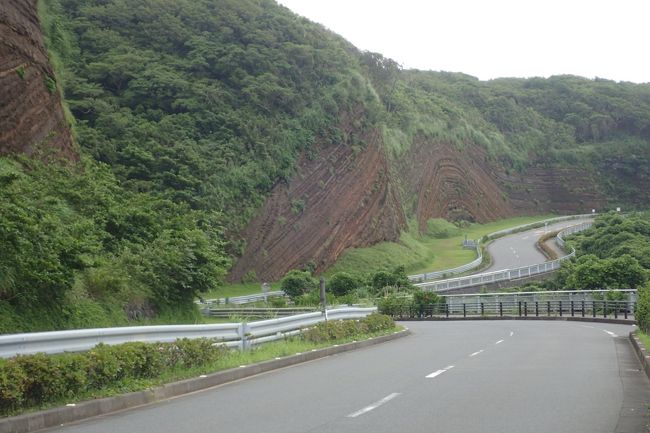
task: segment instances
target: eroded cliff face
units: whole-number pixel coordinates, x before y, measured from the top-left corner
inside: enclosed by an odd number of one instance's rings
[[[247,244],[244,254],[237,262],[230,275],[231,280],[236,281],[252,270],[259,280],[271,281],[279,279],[289,270],[303,267],[311,261],[315,264],[317,273],[323,271],[333,264],[346,248],[369,246],[382,241],[396,241],[407,224],[396,193],[390,181],[388,165],[378,133],[374,130],[365,136],[366,147],[355,149],[345,144],[320,146],[316,155],[311,158],[302,156],[297,174],[287,183],[277,185],[256,218],[251,222],[244,234]]]
[[[476,145],[469,145],[459,148],[447,143],[438,143],[416,138],[400,170],[405,180],[409,195],[416,197],[413,212],[416,217],[421,231],[425,233],[427,220],[431,218],[443,218],[449,220],[463,220],[481,223],[513,215],[517,213],[504,193],[502,186],[497,183],[498,177],[494,166],[491,166],[484,150]]]
[[[54,72],[49,62],[37,13],[37,0],[0,0],[0,154],[23,153],[30,155],[37,153],[46,157],[53,156],[76,160],[77,154],[73,147],[72,137],[63,112],[59,93],[54,80]]]
[[[607,196],[602,192],[601,187],[597,178],[598,174],[578,167],[540,166],[530,167],[521,173],[511,174],[499,173],[499,182],[515,210],[528,214],[538,214],[548,212],[563,214],[589,213],[593,209],[601,209],[608,204]]]

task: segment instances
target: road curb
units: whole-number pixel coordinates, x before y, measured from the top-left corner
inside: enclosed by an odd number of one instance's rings
[[[611,319],[607,318],[577,317],[573,317],[569,316],[565,317],[553,316],[548,317],[524,316],[483,317],[481,316],[477,316],[473,317],[435,317],[399,319],[395,318],[393,319],[400,322],[417,321],[473,321],[496,320],[525,320],[564,321],[587,322],[605,323],[629,325],[636,324],[636,321],[631,319]]]
[[[306,352],[214,373],[197,378],[193,378],[167,384],[147,390],[94,400],[82,402],[74,405],[55,408],[37,412],[6,418],[0,420],[0,433],[29,433],[48,428],[150,404],[170,398],[206,389],[274,370],[374,345],[404,337],[410,334],[410,330],[406,329],[387,335]]]
[[[650,380],[650,356],[647,350],[634,331],[629,333],[629,337],[631,344],[645,374]]]

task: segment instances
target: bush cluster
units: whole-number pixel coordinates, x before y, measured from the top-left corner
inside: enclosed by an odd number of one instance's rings
[[[351,320],[343,320],[322,322],[309,329],[304,330],[302,334],[304,339],[311,342],[318,343],[355,337],[364,334],[378,332],[391,329],[395,327],[393,319],[383,314],[373,313],[365,318],[357,321]]]
[[[650,283],[646,283],[643,287],[639,288],[638,293],[638,298],[636,306],[635,317],[638,325],[641,330],[646,333],[650,333]]]
[[[83,353],[68,353],[56,355],[39,354],[18,356],[7,360],[0,360],[0,414],[5,415],[22,408],[35,407],[48,403],[74,397],[120,384],[130,380],[147,379],[155,377],[179,367],[190,368],[209,364],[228,352],[224,346],[213,346],[213,341],[206,339],[182,339],[172,343],[149,343],[133,342],[112,346],[100,344],[90,351]]]

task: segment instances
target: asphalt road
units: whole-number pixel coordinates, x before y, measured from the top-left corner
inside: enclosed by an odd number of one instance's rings
[[[567,322],[516,321],[462,322],[409,322],[413,335],[398,340],[284,369],[146,407],[51,430],[63,433],[206,433],[351,433],[356,432],[533,433],[601,433],[646,431],[642,425],[648,405],[650,384],[639,368],[626,337],[632,326]],[[620,414],[637,416],[620,418]]]
[[[481,273],[521,267],[543,263],[548,259],[536,248],[535,244],[539,238],[547,232],[559,230],[571,226],[579,224],[589,220],[573,220],[552,224],[547,227],[543,227],[507,236],[496,240],[488,245],[487,249],[492,259],[492,264],[487,269],[480,272]]]

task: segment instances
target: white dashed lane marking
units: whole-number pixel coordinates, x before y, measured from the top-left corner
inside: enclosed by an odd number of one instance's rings
[[[359,416],[369,412],[375,409],[388,402],[396,397],[400,395],[400,393],[393,393],[374,403],[346,416],[349,418],[355,418]]]

